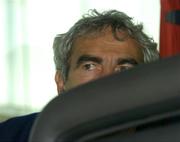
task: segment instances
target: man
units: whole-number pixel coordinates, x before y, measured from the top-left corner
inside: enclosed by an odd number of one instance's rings
[[[118,72],[133,68],[139,64],[148,63],[153,61],[158,60],[159,56],[158,52],[156,48],[156,43],[142,31],[144,26],[132,23],[132,19],[125,14],[116,10],[106,11],[102,13],[99,13],[95,10],[91,10],[89,14],[85,16],[76,23],[67,33],[59,35],[55,38],[53,47],[54,51],[54,59],[56,67],[55,81],[56,81],[58,93],[59,94],[72,88],[90,81]],[[29,134],[31,128],[34,120],[37,114],[31,114],[31,115],[15,118],[9,120],[1,124],[0,125],[0,141],[14,141],[23,142],[27,141]]]

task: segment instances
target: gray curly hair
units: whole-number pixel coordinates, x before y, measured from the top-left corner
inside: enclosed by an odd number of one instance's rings
[[[147,35],[143,32],[143,25],[141,24],[137,24],[133,23],[132,18],[128,16],[124,13],[116,10],[111,10],[100,13],[93,9],[94,10],[90,10],[88,14],[84,15],[80,20],[76,22],[68,32],[64,34],[60,34],[55,37],[53,45],[54,55],[54,63],[55,61],[56,70],[60,70],[61,73],[64,81],[66,81],[68,74],[69,66],[69,62],[68,62],[71,55],[73,44],[74,42],[78,37],[88,35],[92,33],[99,33],[104,29],[108,27],[112,27],[112,32],[114,36],[117,40],[122,40],[122,39],[118,37],[117,31],[124,31],[130,36],[133,38],[140,44],[142,48],[141,49],[144,56],[144,63],[147,63],[152,62],[159,59],[159,54],[157,49],[157,45],[152,38]]]

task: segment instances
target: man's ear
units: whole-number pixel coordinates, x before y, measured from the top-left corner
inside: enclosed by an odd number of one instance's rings
[[[61,72],[58,70],[57,69],[55,76],[55,80],[57,87],[58,94],[62,93],[64,90],[64,82]]]

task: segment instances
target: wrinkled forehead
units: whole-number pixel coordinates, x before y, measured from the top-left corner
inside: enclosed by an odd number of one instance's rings
[[[125,28],[114,28],[113,30],[113,28],[109,26],[105,26],[99,29],[90,29],[83,32],[79,32],[76,39],[81,38],[95,38],[101,36],[103,36],[107,34],[112,34],[112,36],[118,40],[124,40],[125,38],[129,38],[131,37],[129,33],[129,30]]]
[[[78,37],[74,43],[74,45],[71,53],[72,53],[71,55],[75,53],[83,52],[88,52],[92,54],[92,52],[103,51],[107,51],[105,50],[111,51],[109,50],[114,51],[125,52],[125,51],[129,53],[129,54],[133,52],[134,53],[142,56],[141,46],[137,41],[127,34],[127,32],[121,31],[123,32],[119,31],[116,35],[113,34],[112,29],[106,29],[103,31],[93,35],[89,35]],[[118,37],[116,39],[115,35],[116,36]],[[117,39],[120,38],[122,39]]]

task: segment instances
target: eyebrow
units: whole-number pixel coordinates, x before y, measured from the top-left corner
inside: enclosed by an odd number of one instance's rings
[[[90,61],[93,62],[100,64],[102,63],[102,59],[101,58],[90,55],[83,55],[79,57],[76,64],[76,67],[80,66],[82,63]]]
[[[131,58],[127,58],[123,59],[122,58],[117,60],[119,61],[117,62],[119,66],[120,65],[125,64],[138,65],[138,63],[135,59]]]
[[[79,67],[82,63],[89,62],[89,61],[94,62],[100,64],[104,61],[102,60],[104,59],[90,55],[83,55],[79,57],[76,64],[76,67]],[[119,58],[117,62],[118,65],[129,64],[134,65],[138,65],[138,62],[133,58]]]

